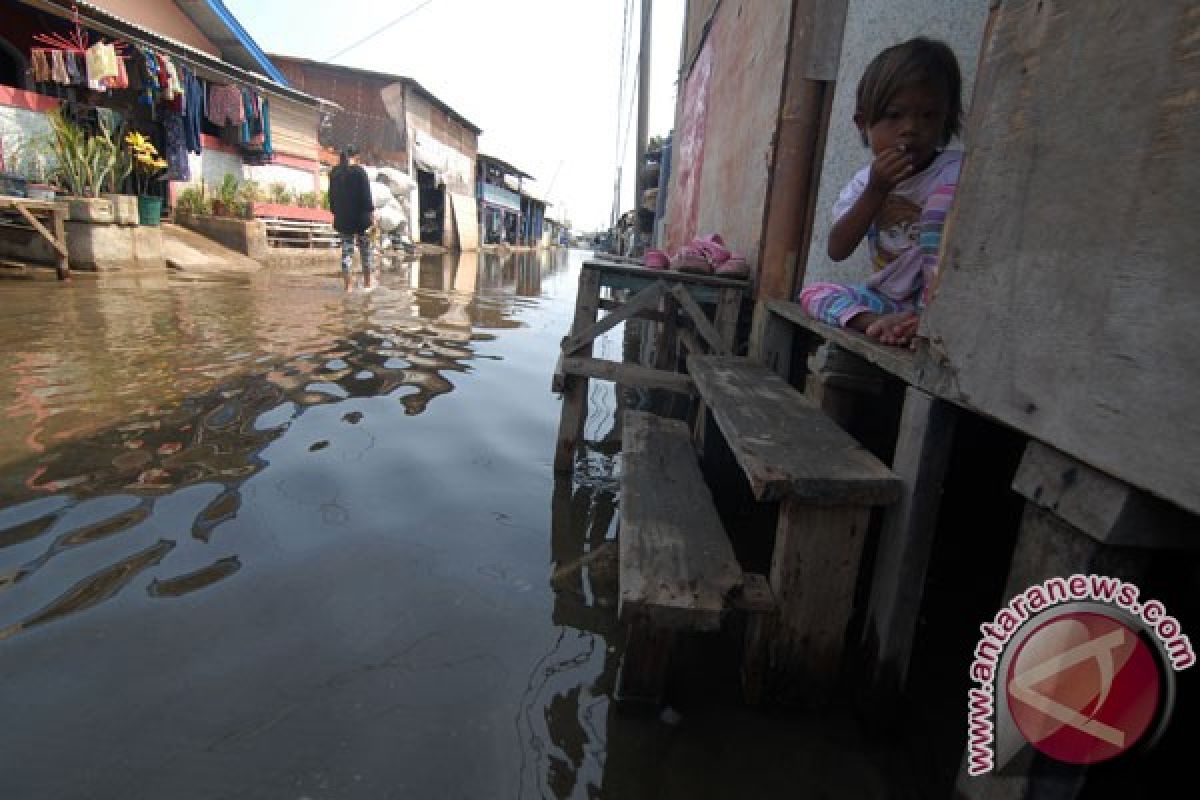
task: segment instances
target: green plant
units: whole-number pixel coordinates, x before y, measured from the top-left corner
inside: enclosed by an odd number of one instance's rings
[[[122,192],[128,179],[134,168],[134,155],[130,150],[116,146],[114,140],[113,157],[113,167],[106,187],[110,193],[116,194]],[[119,140],[120,136],[115,138]]]
[[[292,205],[295,201],[295,196],[291,189],[284,183],[272,183],[269,188],[271,202],[284,205]]]
[[[320,208],[326,210],[331,210],[328,191],[322,191],[320,194]]]
[[[221,184],[217,187],[215,201],[221,205],[221,213],[231,215],[235,213],[239,197],[239,183],[237,177],[227,172],[223,178]]]
[[[320,198],[316,192],[305,192],[299,194],[296,199],[296,203],[301,207],[310,208],[319,208]]]
[[[69,190],[73,195],[85,197],[98,197],[103,188],[109,185],[109,177],[116,165],[119,148],[108,128],[102,125],[100,133],[92,137],[66,117],[57,109],[47,115],[50,127],[47,143],[48,153],[53,156],[55,165],[51,173],[56,181]]]
[[[239,197],[241,201],[251,205],[256,202],[262,202],[266,197],[261,186],[258,182],[250,180],[242,183],[239,192]]]
[[[176,201],[176,209],[198,215],[212,214],[212,203],[207,194],[204,184],[200,183],[196,186],[189,186],[181,191]]]

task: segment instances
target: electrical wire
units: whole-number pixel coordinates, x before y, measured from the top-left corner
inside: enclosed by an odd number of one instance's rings
[[[327,57],[325,61],[331,61],[389,29],[401,21],[427,6],[433,2],[433,0],[424,0],[426,1],[406,12],[402,15],[376,30],[363,38]]]

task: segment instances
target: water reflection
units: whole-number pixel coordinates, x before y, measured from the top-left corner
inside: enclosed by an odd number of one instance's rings
[[[143,571],[164,561],[182,536],[208,545],[218,529],[236,520],[245,503],[245,483],[271,464],[264,452],[312,409],[333,405],[356,406],[337,416],[342,425],[305,448],[310,454],[345,446],[368,413],[354,401],[384,399],[397,404],[406,416],[420,415],[473,371],[479,347],[495,340],[498,332],[521,327],[519,297],[537,297],[543,276],[562,271],[566,260],[552,252],[501,257],[471,254],[430,257],[389,270],[376,293],[342,296],[332,276],[246,276],[208,284],[122,285],[118,291],[86,280],[58,291],[22,286],[0,286],[1,328],[13,367],[0,377],[5,422],[0,433],[0,621],[0,638],[93,607],[117,594]],[[73,575],[82,564],[87,574],[63,590],[38,585],[35,576],[68,552],[132,532],[169,529],[171,534],[135,552],[110,547],[94,561],[72,558]],[[153,598],[179,597],[211,586],[237,573],[243,562],[236,552],[154,579],[147,589]],[[190,505],[190,520],[168,519],[160,504],[189,487],[205,487],[205,501]],[[103,498],[118,509],[94,507]]]

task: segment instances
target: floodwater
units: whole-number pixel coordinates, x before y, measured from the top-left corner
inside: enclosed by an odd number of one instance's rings
[[[0,329],[8,367],[0,373],[0,708],[0,796],[7,798],[469,798],[885,796],[878,773],[859,757],[864,746],[845,724],[757,713],[707,689],[663,715],[626,713],[611,700],[622,641],[615,623],[615,481],[611,389],[595,385],[585,435],[594,442],[571,478],[556,480],[551,469],[560,401],[549,389],[560,339],[568,329],[582,252],[435,257],[390,269],[375,293],[343,295],[334,276],[259,275],[239,278],[76,279],[72,285],[0,284]],[[700,661],[691,672],[734,686],[725,665]],[[610,333],[598,350],[614,358],[620,346]]]

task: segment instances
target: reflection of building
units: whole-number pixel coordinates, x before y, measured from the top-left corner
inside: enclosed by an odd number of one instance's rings
[[[271,56],[294,85],[334,101],[341,107],[320,134],[324,160],[332,164],[339,149],[350,144],[359,148],[366,164],[396,167],[409,174],[416,184],[408,203],[416,217],[408,221],[422,243],[457,249],[474,249],[475,230],[464,232],[456,227],[455,219],[471,219],[475,217],[473,183],[479,128],[410,78],[286,56]]]
[[[505,244],[517,246],[537,246],[541,243],[544,227],[546,202],[534,194],[525,182],[534,180],[531,175],[504,161],[481,153],[477,159],[477,194],[479,206],[480,240],[482,244]]]

